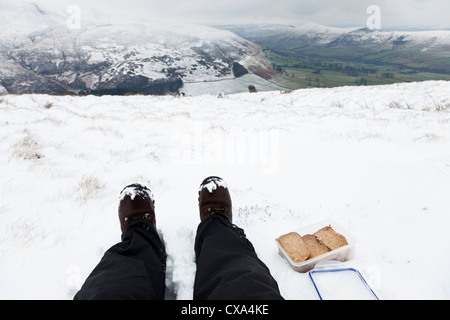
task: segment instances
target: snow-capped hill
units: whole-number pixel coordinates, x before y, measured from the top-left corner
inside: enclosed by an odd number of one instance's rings
[[[330,40],[327,45],[328,47],[337,46],[378,46],[380,45],[387,48],[406,47],[420,47],[427,48],[431,46],[439,50],[446,50],[450,45],[450,31],[389,31],[371,30],[366,28],[362,28],[339,34],[336,34],[335,38]]]
[[[0,34],[1,46],[18,46],[33,38],[33,34],[38,34],[43,32],[49,28],[53,23],[52,19],[45,18],[45,14],[36,5],[19,1],[16,3],[0,3],[0,24],[2,32]]]
[[[396,46],[400,44],[404,45],[425,46],[432,45],[436,47],[443,46],[450,46],[450,30],[420,31],[394,31],[372,30],[365,28],[343,28],[331,27],[313,23],[307,23],[296,27],[291,27],[279,28],[278,33],[293,37],[305,37],[312,41],[329,46],[346,46],[351,45],[368,46],[381,44],[390,47]]]
[[[31,3],[23,1],[16,1],[14,2],[4,2],[0,3],[0,16],[4,19],[10,18],[10,21],[18,17],[22,17],[25,21],[27,18],[34,17],[38,14],[44,15],[46,13],[35,4],[36,3]]]
[[[342,28],[330,27],[312,23],[308,23],[300,26],[284,25],[257,25],[221,26],[221,28],[234,32],[246,39],[276,52],[294,53],[300,56],[309,56],[342,61],[356,61],[373,65],[400,67],[418,72],[430,72],[444,74],[450,74],[450,30],[402,31],[372,30],[366,27],[358,28]]]
[[[447,48],[450,44],[450,30],[410,31],[394,31],[372,30],[365,28],[341,28],[325,26],[315,23],[306,23],[298,26],[286,25],[255,25],[250,28],[249,26],[222,26],[223,29],[232,31],[245,38],[257,42],[284,43],[288,41],[302,47],[305,43],[310,44],[332,46],[346,46],[350,45],[369,46],[384,44],[392,47],[399,43],[406,45],[423,46],[429,46],[431,43],[434,47]]]
[[[152,25],[144,23],[132,24],[99,24],[83,20],[80,28],[70,28],[66,25],[67,17],[45,12],[33,3],[18,3],[14,5],[5,5],[0,7],[0,27],[4,31],[0,37],[0,66],[4,66],[10,72],[0,75],[0,84],[10,92],[42,92],[46,93],[87,92],[106,90],[114,90],[131,84],[137,92],[150,90],[156,81],[163,80],[180,79],[185,82],[215,80],[225,78],[233,78],[232,63],[244,60],[258,62],[260,47],[230,32],[197,25]],[[57,89],[49,89],[48,82]],[[126,91],[130,88],[121,88]]]
[[[358,30],[358,28],[341,28],[325,26],[320,24],[309,22],[292,28],[292,32],[298,35],[310,35],[314,37],[320,36],[322,42],[327,40],[325,39],[332,39],[341,35]]]

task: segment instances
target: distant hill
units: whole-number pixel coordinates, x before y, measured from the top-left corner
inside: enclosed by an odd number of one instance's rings
[[[18,2],[13,4],[0,4],[0,92],[18,93],[83,94],[87,93],[114,94],[134,93],[159,94],[178,91],[183,84],[188,82],[211,81],[234,78],[233,64],[237,63],[264,76],[268,74],[264,68],[271,63],[264,63],[265,56],[260,54],[261,47],[230,32],[209,27],[194,25],[149,25],[144,23],[134,24],[99,24],[84,20],[81,29],[71,29],[66,26],[67,17],[45,12],[33,3]]]
[[[292,53],[318,57],[331,58],[348,61],[367,63],[378,65],[387,65],[398,66],[422,72],[432,72],[450,75],[450,30],[436,31],[388,31],[370,30],[366,28],[339,28],[329,27],[312,23],[299,26],[275,25],[257,25],[219,26],[225,30],[231,31],[244,38],[279,53]]]

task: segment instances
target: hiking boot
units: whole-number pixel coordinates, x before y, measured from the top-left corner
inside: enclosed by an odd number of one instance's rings
[[[130,223],[134,220],[143,218],[148,220],[156,227],[155,213],[154,208],[155,201],[151,190],[146,187],[139,184],[133,184],[126,187],[121,191],[118,212],[122,233],[127,228]]]
[[[220,214],[228,218],[229,221],[232,222],[232,203],[229,191],[228,190],[227,185],[220,177],[212,176],[205,179],[201,184],[199,190],[199,196],[198,200],[199,202],[200,218],[201,222],[212,214]]]

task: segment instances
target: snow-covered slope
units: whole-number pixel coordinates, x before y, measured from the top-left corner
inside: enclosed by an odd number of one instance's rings
[[[343,46],[352,43],[353,45],[364,46],[382,45],[391,48],[395,43],[400,41],[405,45],[429,47],[446,48],[450,45],[450,30],[409,31],[400,31],[370,30],[367,28],[341,28],[326,26],[315,23],[308,23],[297,26],[289,25],[238,25],[220,26],[226,30],[230,30],[251,40],[263,40],[268,41],[272,38],[274,42],[278,37],[278,42],[295,41],[299,47],[305,46],[305,42],[309,44],[325,45],[329,46],[339,44]]]
[[[346,265],[358,268],[381,297],[387,299],[450,299],[449,259],[445,249],[450,240],[448,231],[450,200],[450,82],[425,82],[389,86],[299,90],[289,93],[274,92],[228,95],[221,99],[209,95],[181,98],[167,97],[83,97],[36,95],[0,96],[0,299],[70,299],[107,249],[121,239],[117,213],[119,191],[128,184],[137,182],[150,186],[155,196],[158,227],[167,245],[168,259],[167,285],[178,299],[191,299],[195,269],[193,245],[199,219],[197,201],[198,184],[208,175],[220,175],[227,181],[233,200],[234,223],[244,228],[262,260],[269,266],[286,299],[318,299],[307,275],[294,272],[278,254],[274,239],[283,234],[331,217],[349,231],[356,240],[356,256]]]
[[[100,24],[83,19],[79,29],[67,27],[66,23],[69,18],[42,11],[35,3],[18,2],[14,4],[0,6],[0,67],[9,71],[0,75],[0,84],[13,93],[31,92],[46,93],[87,92],[93,89],[110,89],[124,84],[132,77],[140,76],[152,81],[159,79],[181,78],[184,82],[214,80],[228,78],[233,78],[232,64],[245,58],[251,67],[253,62],[258,63],[264,57],[258,57],[260,47],[230,32],[197,25],[158,25],[142,22],[131,24]],[[36,90],[30,90],[34,84]]]
[[[437,47],[442,46],[450,46],[450,30],[416,31],[396,31],[370,30],[366,28],[342,28],[330,27],[312,23],[309,23],[292,28],[287,28],[289,34],[295,34],[299,36],[307,36],[321,44],[343,43],[343,39],[351,40],[354,44],[365,45],[375,45],[383,44],[391,49],[396,41],[400,41],[404,44],[409,43],[410,45],[423,46],[433,46]]]
[[[450,74],[450,30],[406,31],[369,30],[368,28],[338,28],[325,26],[311,23],[298,26],[279,25],[233,26],[221,26],[226,30],[230,30],[247,39],[277,52],[285,52],[333,60],[362,62],[376,65],[402,67],[420,72],[424,71],[437,73]]]

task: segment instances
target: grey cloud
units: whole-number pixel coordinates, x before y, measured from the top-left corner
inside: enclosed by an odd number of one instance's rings
[[[73,4],[80,6],[87,17],[92,18],[105,19],[105,17],[136,16],[156,21],[165,20],[172,22],[178,21],[210,24],[241,23],[274,23],[301,24],[307,22],[313,22],[331,26],[365,26],[368,16],[366,10],[369,5],[378,5],[381,9],[382,27],[389,28],[401,26],[416,27],[439,27],[450,28],[450,21],[447,16],[450,11],[450,0],[344,0],[338,1],[332,0],[228,0],[222,1],[200,0],[123,0],[119,1],[97,0],[33,0],[39,5],[49,10],[55,10],[63,14],[66,7]],[[97,11],[91,11],[92,6]]]

